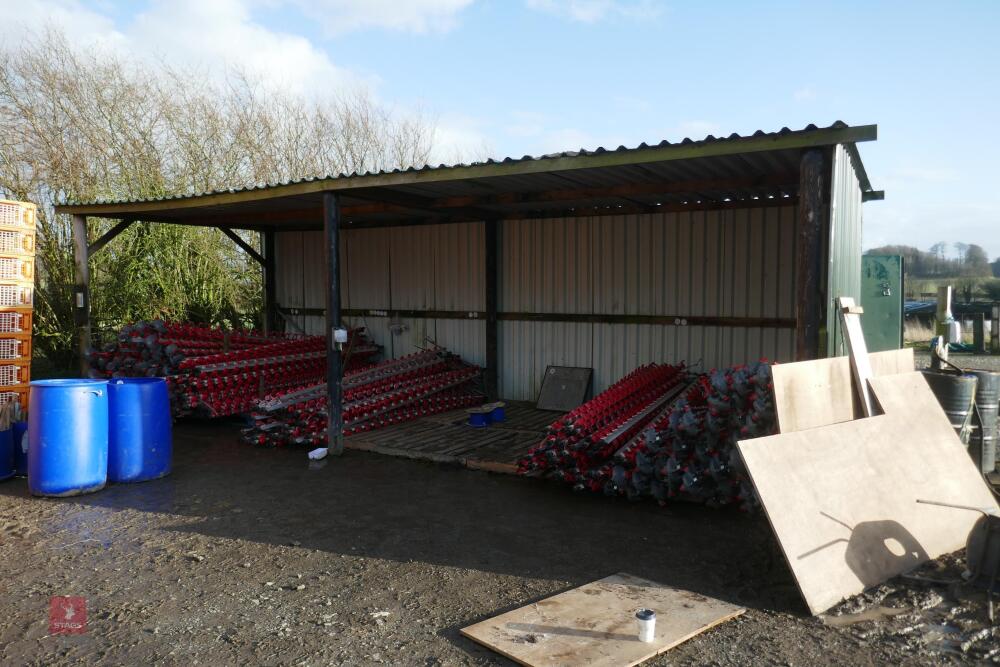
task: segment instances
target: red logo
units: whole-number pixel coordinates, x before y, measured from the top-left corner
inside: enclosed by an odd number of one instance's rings
[[[82,634],[86,632],[86,622],[87,616],[86,601],[85,597],[67,596],[50,597],[49,634]]]

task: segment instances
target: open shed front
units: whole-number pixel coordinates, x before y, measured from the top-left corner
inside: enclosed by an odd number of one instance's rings
[[[839,122],[830,127],[643,146],[464,165],[321,178],[233,191],[143,201],[66,204],[56,210],[76,216],[78,292],[87,294],[87,258],[127,225],[136,222],[205,225],[262,232],[268,326],[327,336],[332,350],[332,329],[343,324],[366,327],[386,358],[398,358],[434,342],[485,368],[487,393],[515,402],[507,433],[471,436],[447,414],[354,437],[362,448],[389,449],[437,438],[459,459],[475,460],[476,438],[493,437],[493,460],[533,444],[552,415],[531,409],[547,365],[593,367],[592,393],[599,392],[642,363],[682,361],[708,369],[765,358],[779,363],[835,353],[839,336],[833,297],[860,296],[861,202],[882,197],[870,185],[854,143],[876,139],[876,126],[849,127]],[[329,355],[330,446],[340,447],[339,386],[342,377],[339,355]],[[105,237],[89,242],[84,235],[88,215],[124,221]],[[89,312],[86,298],[78,300],[82,350],[89,345]]]

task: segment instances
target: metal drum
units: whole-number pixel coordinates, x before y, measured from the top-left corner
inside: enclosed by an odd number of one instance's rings
[[[980,455],[982,472],[992,472],[996,466],[997,421],[1000,410],[1000,372],[985,370],[971,370],[967,372],[977,377],[977,387],[975,395],[975,401],[978,418],[974,419],[971,440],[971,447]]]
[[[30,382],[30,396],[28,466],[28,485],[32,494],[44,496],[69,496],[97,491],[105,486],[107,477],[108,437],[108,413],[107,380],[55,379]]]
[[[968,446],[971,429],[972,418],[977,382],[977,378],[973,375],[966,374],[960,375],[929,370],[923,370],[924,377],[948,418],[963,444]]]

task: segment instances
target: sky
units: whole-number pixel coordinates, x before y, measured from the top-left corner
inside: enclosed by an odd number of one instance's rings
[[[80,46],[99,46],[140,58],[193,67],[210,78],[236,66],[270,84],[310,97],[365,88],[380,102],[404,114],[417,109],[437,122],[435,162],[510,156],[715,136],[844,122],[879,125],[879,141],[858,146],[874,188],[886,190],[886,201],[864,204],[864,247],[901,243],[927,249],[937,241],[979,243],[994,258],[1000,256],[1000,97],[1000,1],[958,2],[786,2],[605,0],[0,0],[0,45],[9,45],[27,30],[60,26]]]

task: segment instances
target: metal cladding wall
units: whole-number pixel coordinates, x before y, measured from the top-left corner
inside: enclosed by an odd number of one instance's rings
[[[840,296],[852,296],[859,305],[861,297],[862,247],[862,194],[856,170],[851,155],[843,145],[837,145],[833,153],[831,192],[830,229],[828,258],[829,262],[827,285],[827,331],[826,352],[828,356],[837,356],[845,354],[839,319],[835,305],[836,298]]]
[[[485,309],[483,224],[479,223],[341,231],[341,258],[342,305],[344,309],[385,310],[467,310],[476,313]],[[385,357],[398,358],[427,346],[427,339],[435,340],[470,361],[481,365],[485,363],[485,322],[481,319],[457,320],[449,319],[403,318],[392,321],[387,316],[345,317],[352,326],[367,326],[374,340],[384,346]],[[325,308],[323,241],[322,232],[283,232],[276,234],[277,298],[280,307],[319,309]],[[290,318],[308,334],[323,334],[324,317],[298,314]]]
[[[502,222],[500,312],[544,312],[561,313],[794,318],[796,207],[789,205],[770,208]],[[600,391],[642,363],[684,360],[708,368],[746,362],[763,357],[784,362],[794,360],[794,328],[779,328],[510,321],[500,321],[500,394],[507,398],[530,400],[535,399],[546,364],[594,367],[594,391]]]
[[[795,274],[796,206],[777,204],[773,207],[694,212],[513,221],[499,223],[500,313],[701,316],[795,319]],[[632,324],[501,320],[499,324],[499,361],[500,395],[513,400],[534,400],[546,365],[593,366],[596,393],[642,363],[684,360],[707,368],[742,363],[764,357],[782,362],[794,360],[795,330],[791,328]],[[483,224],[472,223],[343,231],[343,306],[350,309],[484,311],[485,305]],[[352,324],[364,324],[390,357],[411,353],[429,337],[475,363],[485,364],[485,324],[483,320],[407,318],[399,320],[408,330],[391,334],[388,317],[353,318]],[[278,300],[282,307],[323,308],[322,237],[319,232],[277,234]],[[299,316],[297,320],[310,334],[324,331],[321,316]]]

